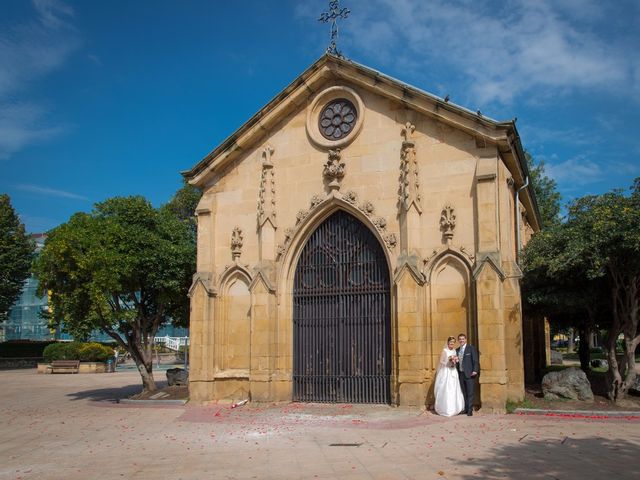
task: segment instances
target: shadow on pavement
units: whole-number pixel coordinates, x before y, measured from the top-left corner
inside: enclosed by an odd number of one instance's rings
[[[119,399],[128,398],[142,391],[142,386],[139,382],[135,384],[128,385],[121,387],[116,387],[96,389],[87,390],[70,393],[66,395],[73,400],[109,401],[114,402]],[[159,390],[166,387],[167,381],[157,381],[156,384]]]
[[[461,478],[475,478],[550,479],[608,478],[623,479],[640,479],[640,447],[636,444],[623,440],[614,440],[598,437],[579,439],[574,438],[535,440],[527,440],[525,436],[518,444],[501,447],[489,450],[489,456],[482,458],[471,458],[463,460],[466,466],[475,467],[475,473]]]

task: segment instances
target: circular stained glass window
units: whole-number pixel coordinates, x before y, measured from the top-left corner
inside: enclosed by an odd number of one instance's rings
[[[348,99],[335,99],[326,105],[321,112],[319,120],[319,127],[320,131],[324,137],[330,140],[338,140],[347,136],[355,126],[357,118],[357,111],[353,104]]]

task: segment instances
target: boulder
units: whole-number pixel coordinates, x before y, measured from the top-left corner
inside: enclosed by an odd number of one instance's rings
[[[604,359],[595,359],[590,362],[592,368],[608,368],[608,361]]]
[[[551,364],[554,365],[562,365],[563,363],[563,357],[561,352],[555,350],[551,350]]]
[[[635,381],[633,386],[630,387],[630,391],[634,392],[632,393],[640,394],[640,374],[637,374],[636,377]]]
[[[558,371],[547,373],[542,380],[542,391],[546,400],[553,400],[564,399],[588,401],[594,398],[590,383],[585,373],[579,368],[573,367]]]
[[[180,368],[167,369],[166,374],[168,385],[171,386],[188,385],[189,375],[188,371]]]

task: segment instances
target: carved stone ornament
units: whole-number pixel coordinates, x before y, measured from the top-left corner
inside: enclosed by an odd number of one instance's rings
[[[357,203],[358,198],[357,193],[351,190],[348,190],[343,196],[344,200],[353,205],[356,205]]]
[[[296,215],[296,225],[300,224],[308,215],[309,212],[305,210],[299,210],[297,214]]]
[[[312,209],[314,208],[324,201],[325,197],[317,194],[313,196],[310,201],[310,208]]]
[[[366,111],[363,101],[355,90],[344,86],[336,85],[323,90],[316,95],[307,109],[306,132],[313,143],[323,149],[330,149],[343,148],[353,141],[361,131]]]
[[[326,139],[333,140],[338,140],[344,138],[352,131],[357,119],[357,111],[352,102],[344,98],[339,98],[330,101],[323,109],[319,117],[319,128],[321,133]]]
[[[345,164],[341,159],[340,148],[333,150],[329,150],[328,155],[328,159],[324,166],[323,174],[329,183],[328,186],[331,191],[338,190],[340,189],[340,182],[344,176]]]
[[[419,192],[419,186],[418,165],[416,155],[415,142],[413,136],[415,130],[415,126],[408,121],[402,131],[402,135],[404,138],[401,151],[401,167],[399,195],[399,202],[403,211],[408,211],[413,204],[420,214],[421,212],[421,200]]]
[[[373,220],[374,225],[380,229],[386,229],[387,223],[385,218],[383,217],[378,217]]]
[[[284,236],[284,242],[278,245],[276,250],[277,254],[276,259],[279,260],[284,256],[291,244],[293,238],[300,228],[302,223],[314,210],[319,208],[322,203],[331,198],[338,198],[354,206],[357,202],[359,196],[353,191],[349,191],[344,194],[337,192],[333,192],[327,195],[317,194],[311,197],[309,210],[300,210],[296,216],[295,227],[285,229]],[[375,209],[373,202],[366,201],[357,208],[367,216],[389,249],[394,249],[398,243],[397,237],[395,233],[387,231],[387,220],[383,217],[374,217]]]
[[[383,238],[386,244],[392,249],[397,245],[397,238],[394,232],[386,234]]]
[[[275,228],[276,224],[276,204],[275,173],[274,166],[271,159],[274,149],[270,146],[266,146],[263,150],[262,155],[263,159],[261,179],[259,192],[258,211],[258,225],[262,226],[266,220],[270,220]]]
[[[456,224],[456,218],[454,208],[447,204],[443,209],[441,214],[440,223],[440,227],[443,233],[443,236],[448,244],[453,237],[454,231]]]
[[[235,260],[239,258],[242,252],[243,242],[243,233],[240,227],[236,226],[232,232],[231,241],[231,246],[232,258]]]
[[[287,228],[285,231],[285,240],[289,240],[292,237],[295,232],[296,231],[292,228]]]
[[[375,211],[375,207],[372,202],[368,201],[360,205],[359,209],[364,212],[367,216],[373,215]]]

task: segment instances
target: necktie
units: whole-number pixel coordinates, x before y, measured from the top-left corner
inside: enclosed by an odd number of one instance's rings
[[[464,371],[463,367],[464,351],[464,347],[460,347],[459,354],[459,367],[460,371]]]

